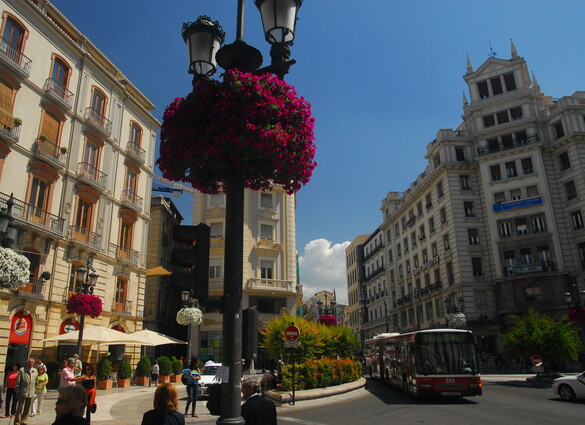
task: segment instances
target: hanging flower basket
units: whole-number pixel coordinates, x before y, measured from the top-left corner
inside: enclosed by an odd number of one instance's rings
[[[88,315],[92,317],[92,318],[96,318],[100,316],[103,310],[103,306],[102,301],[100,297],[94,295],[84,294],[73,294],[69,299],[67,303],[67,311],[69,314]]]
[[[183,325],[198,325],[203,321],[203,316],[201,310],[197,308],[192,308],[183,308],[178,311],[176,319],[178,324]]]
[[[27,284],[30,279],[30,262],[25,256],[17,254],[16,252],[9,248],[4,248],[0,247],[0,288],[15,290]]]
[[[318,322],[318,323],[323,324],[329,326],[337,326],[337,319],[335,316],[329,315],[323,315],[319,317]]]
[[[257,75],[231,70],[226,73],[225,81],[203,80],[197,82],[193,93],[184,98],[178,98],[168,106],[164,114],[161,135],[160,157],[157,161],[165,179],[187,182],[201,192],[211,194],[224,191],[226,176],[230,170],[235,169],[243,173],[247,187],[255,190],[268,189],[273,185],[281,185],[288,194],[296,192],[309,181],[315,167],[314,120],[311,115],[310,104],[297,95],[293,87],[271,74]]]

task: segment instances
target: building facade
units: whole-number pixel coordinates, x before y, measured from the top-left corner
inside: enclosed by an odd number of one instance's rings
[[[505,60],[493,57],[474,70],[469,59],[464,79],[468,85],[469,99],[463,97],[463,121],[457,129],[441,129],[427,148],[428,165],[404,193],[390,192],[382,202],[383,221],[379,229],[385,238],[386,277],[389,290],[390,331],[402,331],[449,326],[455,314],[464,314],[465,322],[458,325],[474,331],[480,351],[499,352],[498,334],[505,331],[512,322],[510,316],[534,309],[560,318],[569,312],[563,296],[573,282],[582,288],[585,259],[585,228],[582,217],[584,206],[584,149],[581,142],[585,133],[585,92],[580,92],[555,100],[543,94],[535,77],[531,78],[526,63],[511,44],[511,59]],[[368,296],[368,310],[379,310],[379,301]]]
[[[42,356],[47,363],[73,354],[75,344],[42,343],[42,339],[79,328],[78,317],[67,313],[65,305],[69,295],[79,288],[78,269],[93,264],[99,276],[94,293],[102,299],[104,308],[102,316],[96,319],[86,318],[86,325],[102,325],[125,332],[142,329],[145,279],[145,256],[150,219],[149,202],[153,169],[156,132],[161,125],[150,113],[155,107],[114,65],[48,1],[1,0],[0,88],[0,207],[5,208],[11,193],[15,199],[12,213],[19,233],[11,248],[28,257],[31,263],[31,282],[16,292],[0,290],[0,370],[4,370],[7,363],[22,361],[28,356]],[[15,334],[14,326],[17,321],[29,327],[24,338]],[[117,358],[123,356],[124,348],[111,346],[109,351]],[[83,361],[96,354],[87,345],[83,352]],[[127,347],[126,354],[138,354],[139,348]]]
[[[288,195],[278,187],[273,187],[271,191],[259,191],[245,190],[244,207],[243,292],[242,309],[254,308],[259,312],[260,329],[264,328],[267,322],[284,312],[295,315],[301,304],[302,296],[302,286],[298,283],[296,244],[295,195]],[[192,223],[204,223],[210,226],[209,296],[203,322],[199,328],[197,355],[203,360],[221,361],[222,333],[222,315],[219,308],[210,307],[223,295],[224,246],[226,207],[224,194],[210,195],[195,193],[194,198]],[[264,367],[266,356],[262,349],[259,349],[257,366]]]
[[[364,317],[366,310],[366,292],[364,282],[365,275],[363,261],[364,253],[363,243],[369,238],[370,234],[364,234],[356,237],[346,249],[346,269],[348,297],[347,324],[352,332],[361,340],[365,339],[361,325],[365,322]]]

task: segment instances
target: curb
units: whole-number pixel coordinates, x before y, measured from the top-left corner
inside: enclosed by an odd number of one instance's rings
[[[366,379],[362,377],[356,381],[335,386],[323,388],[318,388],[307,390],[295,391],[295,401],[302,401],[328,397],[352,391],[364,387],[366,383]],[[271,390],[264,393],[266,397],[267,397],[274,401],[281,403],[288,403],[292,401],[292,391],[288,392],[284,392]]]

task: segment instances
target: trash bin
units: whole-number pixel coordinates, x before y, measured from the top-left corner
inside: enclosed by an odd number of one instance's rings
[[[221,389],[222,385],[218,383],[209,386],[208,390],[209,398],[206,405],[211,415],[220,416],[221,414]]]

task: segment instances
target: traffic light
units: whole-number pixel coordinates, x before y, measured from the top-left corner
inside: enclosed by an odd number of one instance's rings
[[[190,269],[190,273],[173,273],[171,281],[174,285],[191,291],[194,297],[202,302],[208,295],[209,256],[210,242],[210,227],[205,224],[201,223],[195,226],[177,226],[173,231],[173,240],[187,244],[191,246],[190,248],[181,248],[173,249],[171,253],[171,264]]]
[[[257,353],[258,339],[258,310],[248,308],[243,310],[242,311],[242,358],[249,360],[255,358]]]

